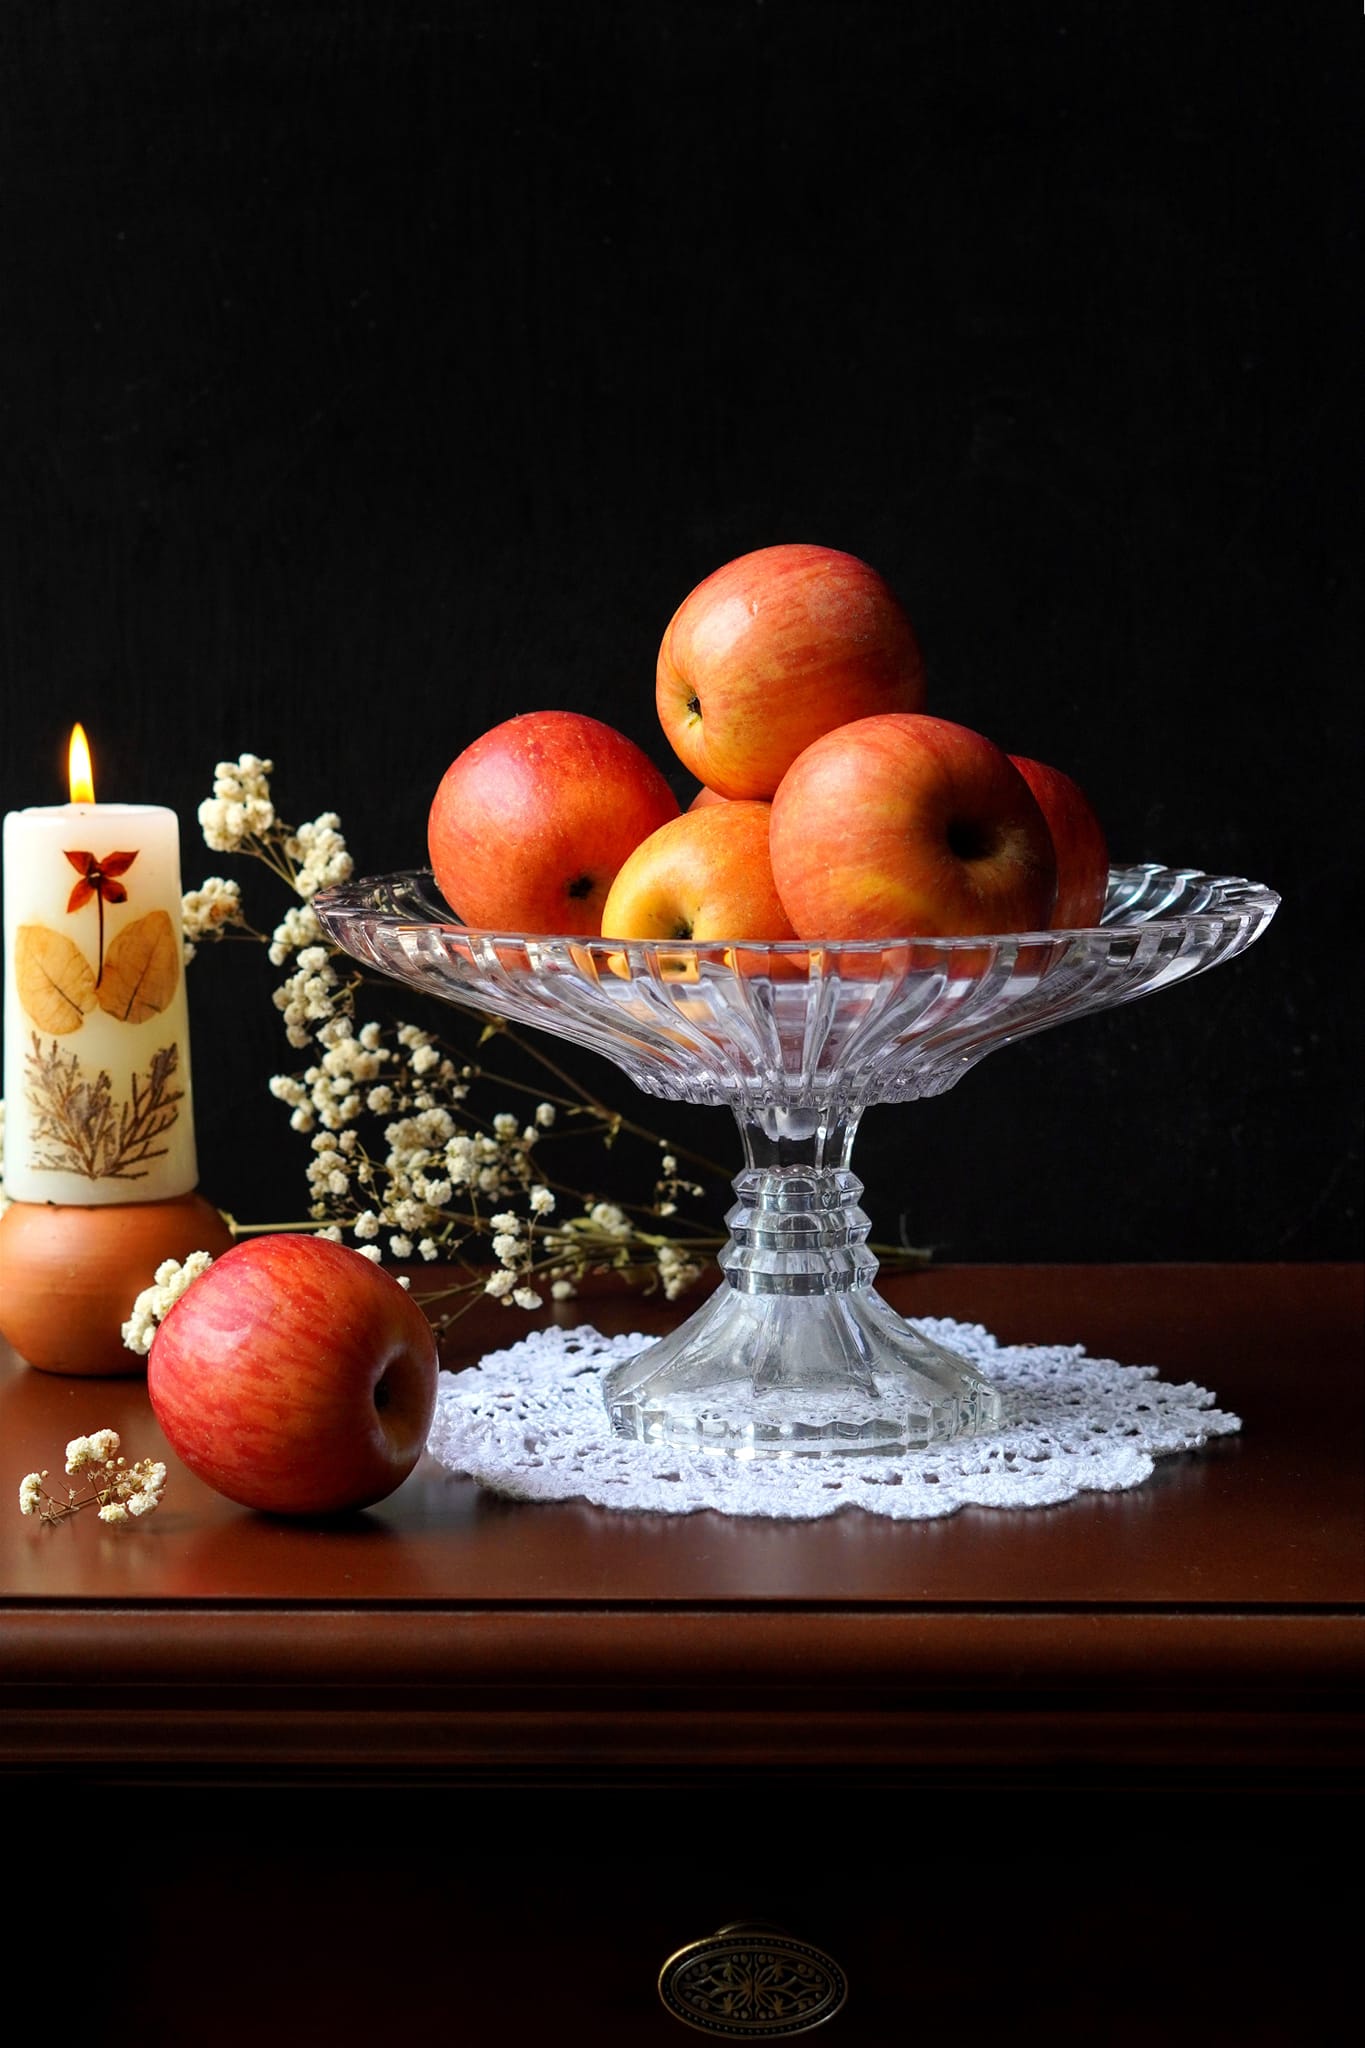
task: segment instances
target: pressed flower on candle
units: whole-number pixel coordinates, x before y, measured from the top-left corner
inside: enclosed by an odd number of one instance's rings
[[[5,820],[5,1186],[18,1201],[84,1205],[168,1199],[195,1188],[197,1173],[189,1078],[187,1002],[184,989],[178,820],[161,806],[96,804],[87,741],[79,725],[70,742],[70,803],[9,813]]]

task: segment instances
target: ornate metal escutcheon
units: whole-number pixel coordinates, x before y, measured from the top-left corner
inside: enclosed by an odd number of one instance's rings
[[[657,1985],[665,2008],[683,2023],[721,2039],[763,2041],[801,2035],[823,2024],[844,2005],[848,1986],[843,1971],[826,1953],[766,1923],[730,1923],[708,1937],[677,1950],[663,1965]]]

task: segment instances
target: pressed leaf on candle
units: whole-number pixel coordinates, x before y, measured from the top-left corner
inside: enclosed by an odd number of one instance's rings
[[[154,1052],[145,1077],[134,1073],[128,1098],[117,1099],[108,1070],[100,1069],[91,1076],[74,1052],[64,1056],[54,1041],[46,1050],[35,1032],[26,1061],[25,1096],[32,1119],[35,1170],[71,1172],[91,1181],[144,1179],[152,1162],[165,1156],[166,1146],[157,1142],[176,1124],[185,1090],[175,1085],[179,1071],[179,1049],[175,1042]]]
[[[99,1005],[109,1015],[138,1024],[166,1009],[175,993],[180,975],[180,951],[169,915],[160,908],[125,926],[115,937],[107,950],[97,991]]]
[[[95,972],[81,950],[66,936],[42,925],[21,926],[16,935],[16,981],[23,1010],[43,1030],[58,1036],[75,1031],[98,1001]]]

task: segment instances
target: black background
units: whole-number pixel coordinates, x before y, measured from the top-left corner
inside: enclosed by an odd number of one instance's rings
[[[91,731],[101,798],[171,803],[183,818],[185,879],[245,870],[204,849],[194,818],[221,757],[273,756],[278,808],[294,821],[334,807],[362,872],[420,863],[428,802],[449,759],[482,729],[517,710],[574,706],[619,724],[674,772],[653,711],[653,656],[686,590],[731,555],[778,540],[819,540],[866,556],[902,594],[927,652],[932,709],[1076,774],[1102,811],[1114,855],[1250,875],[1282,891],[1283,909],[1252,952],[1188,986],[998,1053],[938,1103],[870,1110],[856,1156],[876,1223],[958,1259],[1352,1258],[1360,1253],[1359,690],[1354,150],[1357,24],[1347,8],[783,0],[533,6],[521,0],[9,2],[0,18],[0,371],[5,479],[0,587],[0,799],[4,808],[64,800],[64,743],[76,717]],[[300,1212],[306,1149],[264,1087],[288,1053],[257,952],[206,951],[189,970],[202,1188],[246,1221]],[[662,1130],[680,1121],[586,1053],[594,1085]],[[685,1117],[691,1136],[739,1166],[727,1111]]]

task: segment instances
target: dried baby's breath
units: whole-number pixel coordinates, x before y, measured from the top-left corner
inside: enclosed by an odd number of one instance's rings
[[[373,982],[322,931],[311,904],[319,890],[349,879],[353,863],[335,811],[292,827],[275,811],[270,758],[247,754],[219,765],[198,817],[210,850],[257,861],[295,900],[253,925],[240,884],[215,875],[185,897],[186,935],[195,947],[234,936],[256,939],[282,974],[273,996],[288,1047],[303,1056],[297,1066],[270,1077],[268,1087],[306,1147],[307,1215],[281,1225],[232,1224],[236,1236],[283,1228],[313,1231],[380,1261],[438,1264],[453,1272],[450,1284],[423,1300],[445,1304],[438,1326],[483,1295],[527,1312],[572,1295],[588,1277],[614,1271],[674,1299],[698,1278],[724,1242],[719,1231],[675,1223],[680,1204],[729,1185],[726,1167],[692,1154],[694,1176],[681,1176],[677,1148],[592,1095],[536,1043],[495,1020],[478,1027],[475,1045],[460,1047],[422,1022],[362,1013],[362,1003],[392,992]],[[657,1163],[644,1171],[642,1198],[611,1200],[558,1179],[546,1153],[559,1138],[595,1137],[611,1153],[624,1134],[639,1142]],[[133,1349],[147,1349],[162,1309],[144,1299],[124,1329]],[[532,1065],[531,1082],[492,1070],[481,1054],[496,1043]]]
[[[122,1454],[120,1434],[109,1428],[73,1439],[66,1447],[65,1474],[80,1483],[67,1488],[64,1495],[48,1487],[49,1472],[45,1469],[26,1474],[19,1486],[20,1513],[53,1524],[87,1507],[96,1506],[99,1521],[110,1525],[141,1521],[159,1506],[168,1474],[164,1463],[148,1458],[129,1463]]]
[[[163,1261],[156,1270],[153,1283],[138,1294],[129,1317],[122,1325],[122,1338],[127,1349],[144,1356],[150,1349],[157,1327],[186,1290],[213,1263],[211,1254],[200,1250],[192,1253],[182,1262],[172,1259]]]

